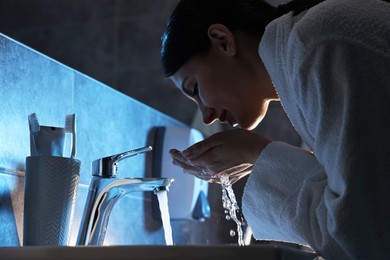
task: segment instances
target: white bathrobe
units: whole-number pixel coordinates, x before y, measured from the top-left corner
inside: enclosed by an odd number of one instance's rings
[[[273,81],[283,106],[295,128],[310,148],[311,152],[276,141],[269,144],[259,156],[245,186],[242,204],[244,215],[256,239],[282,241],[308,245],[326,259],[390,259],[390,4],[379,0],[328,0],[293,18],[290,12],[269,24],[259,46],[259,53]]]

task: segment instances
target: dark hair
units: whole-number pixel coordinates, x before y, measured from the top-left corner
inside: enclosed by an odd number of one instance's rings
[[[310,1],[311,5],[325,0],[295,0],[289,3],[276,8],[261,0],[181,0],[176,7],[171,15],[165,32],[162,38],[162,47],[161,51],[162,59],[162,63],[164,74],[168,77],[172,75],[188,60],[195,54],[205,53],[208,51],[210,43],[207,33],[208,28],[211,24],[218,23],[223,24],[232,31],[243,31],[255,36],[261,38],[268,23],[280,16],[293,10],[297,11],[294,15],[306,8],[308,8],[307,3]],[[306,5],[302,4],[303,1]]]

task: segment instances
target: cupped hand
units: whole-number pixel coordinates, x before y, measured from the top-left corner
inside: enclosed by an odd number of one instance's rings
[[[224,175],[228,176],[231,184],[232,184],[250,173],[256,160],[261,152],[271,141],[265,137],[250,131],[242,129],[234,129],[217,133],[193,145],[182,152],[175,149],[169,150],[174,164],[182,168],[184,172],[212,183],[220,183],[220,176]]]

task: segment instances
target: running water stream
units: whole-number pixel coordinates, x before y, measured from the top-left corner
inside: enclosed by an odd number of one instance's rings
[[[220,178],[222,186],[222,199],[223,207],[227,210],[229,214],[228,219],[233,219],[236,223],[237,225],[238,243],[239,246],[244,246],[245,244],[243,238],[243,233],[242,228],[243,222],[239,220],[237,216],[237,212],[239,211],[239,207],[236,200],[235,195],[230,182],[228,176],[220,176]],[[235,234],[231,232],[231,235],[235,236]]]
[[[239,207],[236,200],[235,195],[230,182],[228,176],[221,176],[220,178],[222,186],[222,200],[223,206],[229,215],[227,215],[227,219],[233,219],[237,225],[238,243],[239,246],[243,246],[245,245],[243,237],[243,233],[242,229],[243,221],[240,221],[237,216],[237,212],[239,212]],[[162,222],[163,224],[164,233],[166,245],[173,245],[172,230],[170,222],[170,218],[168,204],[168,198],[166,190],[162,190],[156,193],[158,199]],[[234,236],[236,232],[231,232],[231,235]]]
[[[163,224],[164,233],[165,237],[166,245],[173,245],[172,230],[170,222],[170,218],[168,205],[168,201],[167,190],[161,190],[156,193],[158,199],[162,222]]]

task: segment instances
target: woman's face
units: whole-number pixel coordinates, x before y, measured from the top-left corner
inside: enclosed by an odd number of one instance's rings
[[[215,48],[211,47],[208,53],[204,55],[197,55],[193,57],[182,66],[171,78],[172,81],[187,97],[196,102],[203,115],[203,120],[205,124],[209,124],[218,119],[223,123],[227,123],[234,127],[238,127],[250,130],[256,127],[265,116],[270,100],[277,100],[277,95],[270,78],[257,53],[253,53],[254,57],[249,57],[244,53],[237,55],[229,55],[217,47]]]

